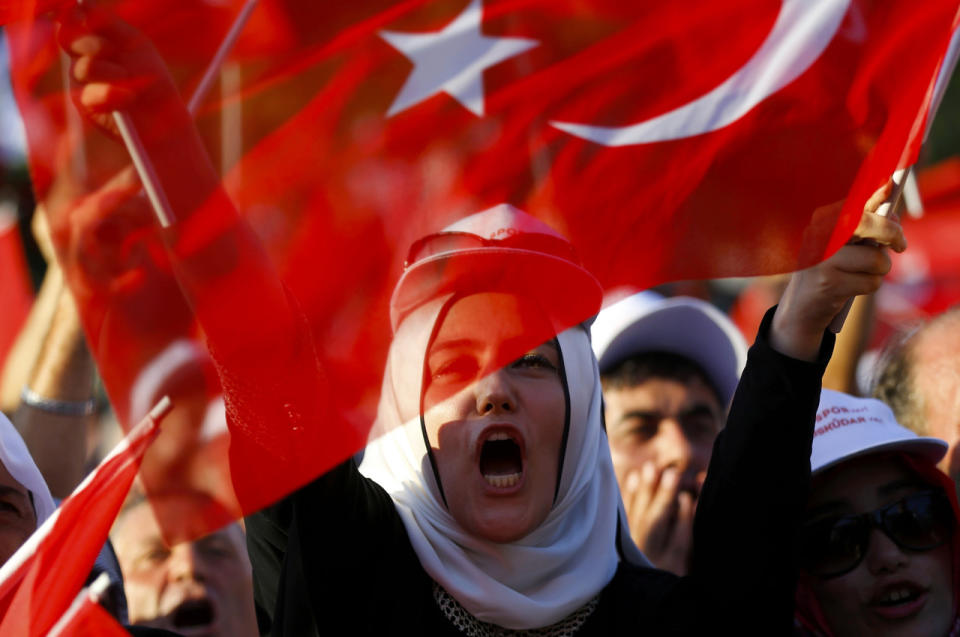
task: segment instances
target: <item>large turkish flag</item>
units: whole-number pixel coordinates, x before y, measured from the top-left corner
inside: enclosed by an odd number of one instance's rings
[[[232,367],[224,393],[227,412],[251,412],[272,393],[276,404],[261,413],[299,424],[271,429],[271,416],[233,430],[255,446],[272,472],[240,466],[256,478],[257,493],[241,493],[244,511],[257,507],[310,479],[362,446],[374,415],[390,331],[387,304],[409,244],[471,213],[505,202],[527,211],[568,237],[604,286],[646,287],[669,280],[793,271],[825,257],[848,240],[868,195],[896,169],[912,163],[922,139],[935,77],[957,20],[958,1],[754,0],[625,3],[613,0],[420,0],[350,3],[262,0],[196,120],[232,203],[264,247],[287,292],[260,295],[258,258],[234,243],[238,226],[216,196],[176,232],[188,237],[171,260],[143,202],[103,188],[129,161],[121,148],[82,120],[63,97],[61,62],[44,17],[11,30],[15,90],[27,124],[31,166],[39,198],[46,201],[55,235],[110,396],[123,422],[134,422],[162,389],[179,408],[143,464],[148,486],[178,479],[217,496],[224,511],[210,516],[211,526],[239,510],[231,495],[218,376],[200,343],[206,339]],[[105,2],[152,38],[186,97],[191,93],[229,22],[209,17],[225,6],[179,0],[159,28],[143,0]],[[161,165],[177,153],[162,144],[174,125],[159,119],[140,131]],[[294,351],[316,374],[284,374],[284,356]],[[188,260],[187,304],[172,274]],[[286,400],[320,386],[309,409]],[[576,316],[587,319],[597,308],[571,297]],[[310,417],[324,421],[320,436],[302,431]],[[301,309],[308,323],[299,326],[290,305]]]

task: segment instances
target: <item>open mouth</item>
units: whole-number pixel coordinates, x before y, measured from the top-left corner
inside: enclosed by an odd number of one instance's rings
[[[881,617],[891,620],[901,620],[914,615],[922,609],[926,603],[926,590],[914,583],[904,582],[886,587],[875,596],[871,603],[873,610]]]
[[[516,440],[505,432],[494,432],[483,442],[480,453],[479,464],[480,471],[487,483],[496,488],[509,488],[519,484],[523,471],[523,460],[521,447]]]
[[[909,603],[917,599],[922,593],[922,591],[908,586],[902,586],[887,591],[875,602],[879,606],[890,607],[899,605]]]
[[[213,606],[207,598],[188,599],[175,608],[172,616],[172,620],[175,630],[186,635],[200,634],[206,629],[210,628],[215,619],[215,612]]]

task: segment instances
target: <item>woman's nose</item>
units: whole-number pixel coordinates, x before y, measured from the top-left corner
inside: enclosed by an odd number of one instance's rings
[[[877,575],[887,573],[893,573],[907,565],[908,558],[905,552],[885,533],[879,529],[874,528],[871,532],[865,561],[871,573]]]
[[[517,406],[516,399],[506,369],[500,369],[480,379],[476,387],[477,413],[482,415],[514,412]]]

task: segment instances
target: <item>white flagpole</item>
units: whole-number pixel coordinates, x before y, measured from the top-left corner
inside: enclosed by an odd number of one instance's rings
[[[235,44],[241,32],[245,26],[257,4],[258,0],[247,0],[205,71],[187,105],[188,111],[194,115],[211,87],[219,70]]]
[[[922,212],[922,206],[914,175],[913,165],[895,171],[892,177],[894,184],[891,194],[878,208],[877,214],[884,217],[894,215],[898,217],[906,198],[916,198],[915,205],[920,214],[913,215],[919,217]],[[933,121],[954,70],[960,58],[960,29],[953,33],[935,82],[923,139],[926,142]],[[854,298],[850,298],[828,327],[833,333],[839,333],[852,306]]]
[[[161,226],[165,228],[172,226],[175,221],[175,215],[153,165],[129,114],[123,111],[114,111],[112,115],[156,216]],[[256,5],[257,0],[248,0],[238,15],[207,68],[188,104],[188,109],[193,115],[207,93],[217,72],[232,48]],[[85,0],[78,0],[79,5],[84,4]]]
[[[67,610],[47,633],[47,637],[59,637],[66,634],[70,624],[88,602],[94,604],[98,603],[109,588],[111,583],[107,573],[103,571],[94,581],[91,585],[82,589],[78,594]]]

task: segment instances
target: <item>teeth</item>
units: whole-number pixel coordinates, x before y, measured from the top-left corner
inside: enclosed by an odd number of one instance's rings
[[[502,488],[512,487],[519,482],[521,475],[520,473],[512,473],[514,474],[498,475],[484,475],[484,479],[491,485],[495,487]]]
[[[882,598],[881,602],[894,604],[911,596],[910,590],[906,588],[896,589],[889,592]]]
[[[487,440],[491,441],[510,440],[509,436],[503,432],[496,432],[491,435]]]

